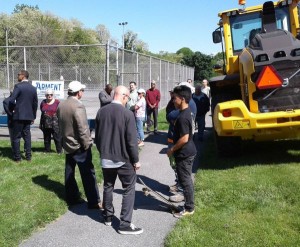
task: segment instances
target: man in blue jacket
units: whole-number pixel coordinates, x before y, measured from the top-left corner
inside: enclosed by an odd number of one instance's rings
[[[196,122],[198,126],[198,140],[202,142],[203,140],[204,133],[205,127],[205,117],[210,108],[210,104],[209,99],[206,94],[201,91],[201,85],[196,85],[195,92],[195,93],[193,96],[193,100],[195,101],[197,109],[196,118]]]
[[[34,122],[36,118],[36,114],[38,105],[38,101],[37,92],[36,88],[28,81],[29,75],[28,71],[24,70],[20,70],[18,74],[18,82],[15,86],[12,94],[9,101],[9,106],[13,109],[12,124],[12,139],[13,159],[17,162],[21,162],[20,144],[20,140],[23,135],[24,140],[25,156],[27,161],[31,161],[31,134],[30,127]]]

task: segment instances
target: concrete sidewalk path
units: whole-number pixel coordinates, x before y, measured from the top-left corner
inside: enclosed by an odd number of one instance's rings
[[[163,246],[164,240],[167,235],[175,225],[177,220],[169,211],[164,203],[150,196],[146,197],[142,191],[142,185],[137,182],[136,189],[136,197],[132,223],[138,227],[142,227],[145,231],[140,235],[122,235],[117,232],[121,205],[122,192],[121,184],[117,178],[114,194],[115,217],[112,226],[108,226],[104,225],[101,212],[97,210],[88,210],[86,204],[83,204],[70,208],[67,213],[62,216],[54,222],[36,232],[27,240],[23,242],[20,246],[44,246],[74,246],[103,246],[107,247],[126,246],[136,247],[145,246]],[[168,158],[166,154],[166,142],[167,138],[165,132],[159,132],[158,136],[151,133],[145,140],[145,144],[140,153],[140,160],[142,167],[137,173],[143,180],[148,185],[160,192],[167,197],[170,195],[168,186],[174,184],[175,177],[174,173],[169,164]],[[102,188],[100,188],[101,198],[102,200]]]

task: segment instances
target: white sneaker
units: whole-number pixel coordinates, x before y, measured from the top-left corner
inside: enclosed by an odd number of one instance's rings
[[[128,235],[135,235],[143,233],[143,229],[141,228],[136,227],[135,225],[131,223],[130,226],[123,228],[121,228],[117,231],[121,234]]]

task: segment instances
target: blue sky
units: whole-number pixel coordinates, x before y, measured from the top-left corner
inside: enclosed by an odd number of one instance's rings
[[[138,34],[138,38],[148,44],[150,51],[157,53],[160,51],[175,52],[183,47],[187,47],[194,51],[199,51],[205,54],[214,54],[222,50],[220,44],[213,44],[211,34],[216,28],[219,19],[217,15],[220,11],[238,7],[238,0],[143,0],[45,0],[0,0],[0,12],[3,13],[11,14],[16,4],[20,4],[37,5],[42,12],[50,12],[55,15],[64,19],[76,18],[87,28],[94,28],[99,24],[103,24],[110,31],[111,35],[121,43],[123,29],[118,23],[126,21],[125,31],[130,30]],[[247,6],[262,4],[262,0],[247,0]]]

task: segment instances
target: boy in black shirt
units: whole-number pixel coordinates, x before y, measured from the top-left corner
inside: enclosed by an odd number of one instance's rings
[[[175,217],[180,218],[183,216],[190,215],[194,213],[194,191],[192,177],[192,167],[193,163],[196,153],[196,148],[193,141],[192,122],[192,117],[191,112],[189,108],[189,102],[192,96],[190,88],[186,86],[177,86],[174,90],[173,100],[176,108],[180,110],[180,113],[175,122],[173,139],[174,141],[174,146],[167,151],[168,156],[174,155],[179,182],[182,184],[185,201],[184,209],[179,212],[174,214]]]

